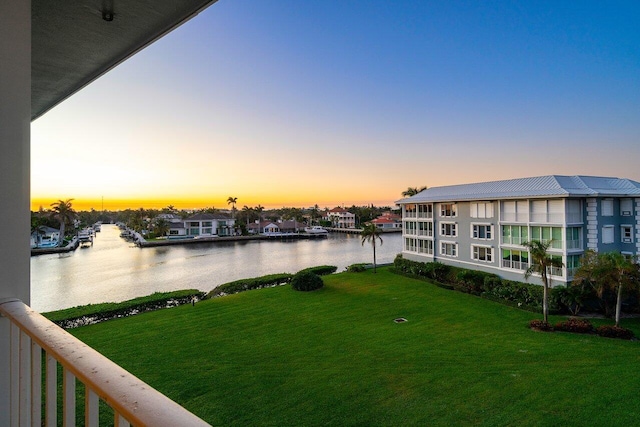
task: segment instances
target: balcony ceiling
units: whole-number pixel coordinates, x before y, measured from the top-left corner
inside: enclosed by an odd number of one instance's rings
[[[218,0],[32,0],[32,100],[31,115],[34,120],[135,53],[194,16]]]

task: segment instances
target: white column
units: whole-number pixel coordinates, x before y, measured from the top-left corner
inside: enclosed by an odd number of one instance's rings
[[[31,0],[0,1],[0,153],[0,219],[0,235],[2,239],[0,246],[0,298],[18,298],[29,304],[30,280],[29,276],[30,266],[29,242],[30,224],[29,201],[30,157],[31,72]],[[9,358],[9,321],[5,318],[0,318],[0,425],[10,425],[9,416],[10,388],[11,376]]]

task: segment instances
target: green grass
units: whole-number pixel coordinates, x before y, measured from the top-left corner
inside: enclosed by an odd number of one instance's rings
[[[394,274],[384,267],[377,272],[345,273],[323,277],[325,288],[310,293],[295,292],[288,286],[252,291],[178,307],[76,329],[72,333],[213,425],[332,425],[487,425],[563,426],[572,425],[634,425],[640,417],[640,404],[636,396],[640,379],[638,342],[607,339],[589,335],[533,332],[527,328],[528,321],[541,316]],[[640,333],[639,321],[624,319],[622,325]],[[397,324],[392,320],[403,316],[409,322]]]

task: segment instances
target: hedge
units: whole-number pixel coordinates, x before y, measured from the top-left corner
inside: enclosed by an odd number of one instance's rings
[[[206,295],[206,299],[218,296],[233,294],[249,290],[277,286],[289,283],[293,275],[288,273],[281,273],[279,274],[272,274],[253,278],[243,279],[223,284],[218,286]]]
[[[399,254],[394,261],[394,271],[411,276],[429,279],[439,286],[447,289],[451,289],[480,296],[498,302],[535,312],[542,311],[543,288],[538,285],[502,279],[495,274],[455,267],[437,262],[426,263],[413,261],[404,258]],[[560,312],[559,296],[553,287],[550,292],[549,305],[549,311],[554,314]]]
[[[44,313],[42,315],[59,326],[66,329],[100,322],[106,320],[121,317],[125,317],[143,312],[185,304],[197,300],[203,299],[205,295],[202,291],[194,289],[183,290],[163,293],[157,292],[147,296],[141,297],[118,303],[108,303],[92,304]]]
[[[336,272],[337,270],[337,266],[323,265],[321,266],[310,267],[299,271],[298,273],[307,272],[311,272],[319,276],[332,274]]]

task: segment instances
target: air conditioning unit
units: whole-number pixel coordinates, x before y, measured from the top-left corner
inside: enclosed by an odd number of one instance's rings
[[[631,216],[631,211],[622,211],[621,215],[624,216]]]
[[[623,243],[632,243],[632,239],[630,238],[623,238],[622,241],[623,239]]]

